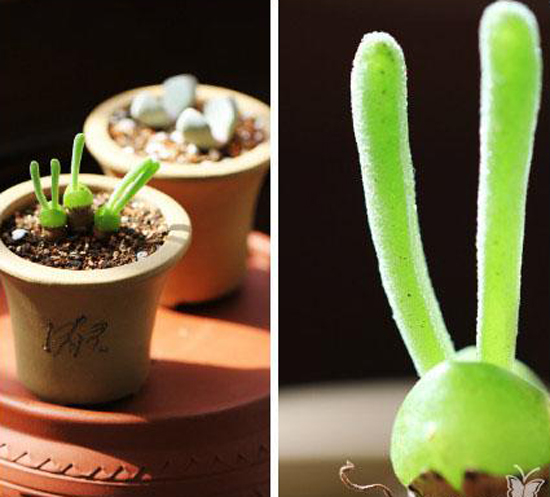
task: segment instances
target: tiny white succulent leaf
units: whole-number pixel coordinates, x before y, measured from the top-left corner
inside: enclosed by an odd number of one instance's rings
[[[204,106],[204,115],[206,120],[210,126],[213,136],[220,142],[225,144],[229,142],[233,136],[238,119],[238,110],[234,98],[226,95],[221,97],[215,97],[207,100]]]
[[[160,98],[146,91],[138,93],[132,101],[130,108],[130,114],[133,119],[141,123],[154,128],[165,128],[169,126],[173,123],[173,119],[166,112]]]
[[[185,141],[195,145],[201,149],[219,148],[222,144],[214,138],[210,127],[203,114],[191,107],[184,110],[179,117],[176,123],[176,130],[181,132]]]
[[[182,112],[187,108],[194,105],[196,97],[196,90],[198,82],[194,76],[189,74],[182,74],[166,79],[163,83],[163,91],[162,102],[165,110],[171,118],[175,121]]]

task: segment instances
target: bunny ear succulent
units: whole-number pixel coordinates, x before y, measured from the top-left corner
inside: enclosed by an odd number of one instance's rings
[[[418,489],[419,478],[427,472],[439,473],[456,491],[461,491],[467,471],[482,471],[498,478],[515,472],[515,464],[527,471],[550,464],[550,417],[548,397],[544,390],[513,372],[519,300],[521,259],[527,183],[540,99],[542,66],[537,23],[532,13],[524,6],[516,2],[501,0],[488,7],[481,20],[480,39],[482,71],[481,92],[481,172],[478,205],[478,353],[481,361],[457,360],[430,281],[421,242],[415,202],[413,171],[408,139],[406,69],[402,49],[389,34],[372,32],[363,38],[355,57],[351,79],[352,114],[360,161],[370,229],[380,266],[382,281],[400,331],[421,379],[408,395],[398,414],[393,433],[391,454],[395,472],[403,484]]]
[[[159,163],[150,159],[146,159],[140,165],[129,171],[117,186],[106,203],[96,211],[94,218],[94,225],[96,233],[100,235],[108,234],[116,231],[120,228],[121,220],[120,214],[123,209],[128,203],[137,193],[154,175],[160,167]]]
[[[34,188],[36,197],[40,205],[40,209],[39,220],[44,230],[51,236],[59,236],[64,230],[67,220],[67,214],[59,202],[59,187],[60,165],[58,159],[52,159],[50,164],[51,174],[51,200],[49,203],[42,188],[39,169],[39,165],[37,161],[32,161],[30,165],[30,173]]]
[[[68,212],[68,220],[71,227],[75,230],[87,230],[91,227],[93,220],[92,204],[94,199],[93,194],[87,186],[79,182],[80,166],[84,148],[85,142],[84,134],[80,133],[75,136],[73,144],[73,148],[71,164],[71,180],[64,193],[63,202]]]

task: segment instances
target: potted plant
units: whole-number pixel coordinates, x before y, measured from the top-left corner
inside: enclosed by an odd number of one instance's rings
[[[71,175],[60,175],[60,164],[55,158],[51,162],[51,178],[41,182],[37,162],[30,163],[32,180],[13,187],[0,194],[0,275],[6,292],[13,329],[19,378],[26,387],[42,399],[61,404],[94,404],[114,400],[136,392],[146,379],[149,366],[149,346],[158,302],[167,272],[183,256],[190,242],[190,221],[182,207],[168,196],[144,185],[158,169],[158,163],[148,159],[129,171],[123,180],[95,175],[79,175],[78,170],[84,139],[77,135]]]
[[[478,290],[477,355],[469,351],[456,354],[431,284],[421,241],[415,201],[414,177],[408,138],[406,68],[403,53],[396,41],[387,33],[370,33],[364,37],[355,56],[351,78],[352,115],[360,162],[370,228],[379,263],[381,276],[395,319],[420,378],[402,404],[394,424],[390,455],[397,478],[414,494],[425,496],[480,495],[498,496],[512,495],[526,487],[533,497],[547,480],[550,461],[550,405],[547,392],[529,369],[515,361],[526,193],[541,91],[542,61],[536,17],[524,6],[516,2],[499,1],[486,8],[480,26],[481,76],[481,164],[477,232]],[[370,490],[378,485],[357,486],[349,481],[348,473],[354,466],[349,462],[341,471],[341,478],[355,490]]]
[[[193,220],[194,230],[193,242],[185,258],[170,275],[162,299],[163,304],[171,305],[182,302],[200,302],[218,298],[236,289],[242,280],[246,269],[247,237],[252,227],[254,212],[260,188],[269,166],[269,107],[254,98],[225,88],[199,84],[193,76],[179,75],[168,79],[161,85],[140,88],[122,93],[100,104],[88,117],[84,126],[88,148],[107,175],[120,176],[142,160],[145,153],[160,161],[161,167],[150,184],[174,198],[184,206]]]

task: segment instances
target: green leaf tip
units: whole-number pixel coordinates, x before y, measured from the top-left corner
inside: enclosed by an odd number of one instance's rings
[[[481,88],[480,159],[480,184],[478,198],[477,245],[478,282],[477,346],[480,359],[510,369],[515,355],[520,297],[521,271],[527,186],[541,95],[542,75],[542,61],[537,20],[526,6],[517,2],[501,0],[487,7],[480,24]]]
[[[113,232],[118,230],[120,226],[120,213],[127,204],[148,182],[160,168],[160,164],[152,159],[148,158],[138,166],[129,171],[117,186],[106,203],[95,213],[94,220],[94,227],[100,232]]]
[[[39,218],[40,224],[47,229],[56,229],[63,228],[67,222],[67,215],[63,208],[59,205],[59,186],[60,164],[57,159],[52,159],[50,164],[51,170],[51,183],[52,201],[48,202],[42,188],[38,161],[32,161],[30,165],[30,173],[36,197],[41,207]]]
[[[453,356],[454,348],[443,319],[429,276],[422,245],[416,207],[414,177],[408,134],[406,67],[404,56],[399,44],[387,33],[375,32],[364,36],[355,55],[351,77],[351,97],[353,124],[359,155],[369,224],[378,259],[382,282],[393,312],[394,318],[418,372],[421,376],[439,363]]]
[[[89,188],[86,185],[79,183],[80,166],[85,144],[85,137],[83,133],[79,133],[74,137],[71,165],[71,182],[67,187],[64,194],[63,201],[64,204],[69,210],[91,208],[93,201],[93,194]]]

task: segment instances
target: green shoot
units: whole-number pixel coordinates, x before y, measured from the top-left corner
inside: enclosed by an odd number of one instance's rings
[[[135,168],[129,171],[115,189],[106,204],[99,208],[95,215],[94,221],[96,230],[103,233],[108,233],[116,231],[119,229],[121,221],[120,213],[127,204],[137,193],[154,175],[160,167],[159,163],[151,159],[147,159]]]
[[[36,197],[41,207],[41,211],[39,215],[40,224],[46,229],[51,230],[56,230],[65,227],[67,220],[67,215],[63,208],[59,205],[59,186],[60,164],[57,159],[52,159],[50,164],[51,170],[51,191],[52,201],[48,202],[44,193],[41,182],[38,162],[32,161],[30,165],[30,172],[35,192]]]
[[[73,145],[73,149],[71,165],[71,182],[66,188],[63,199],[65,207],[69,210],[91,208],[93,201],[93,195],[89,188],[79,182],[79,178],[80,166],[85,142],[83,133],[79,133],[75,137]]]
[[[541,93],[542,62],[537,22],[533,14],[524,6],[516,2],[498,1],[486,9],[480,25],[480,43],[482,74],[481,83],[481,166],[478,202],[477,243],[478,273],[478,307],[477,340],[480,359],[509,369],[515,356],[518,322],[522,253],[527,185]]]
[[[454,348],[445,326],[429,276],[422,245],[416,208],[413,169],[408,136],[406,70],[403,52],[395,40],[386,33],[371,33],[364,37],[355,56],[351,78],[351,92],[353,123],[359,154],[369,223],[374,244],[377,253],[382,281],[398,327],[419,374],[423,375],[437,364],[453,356]]]

